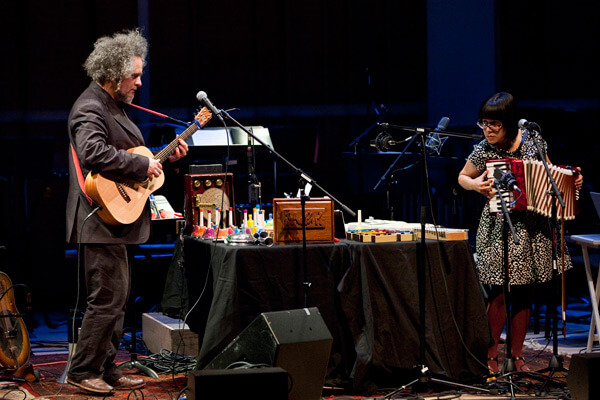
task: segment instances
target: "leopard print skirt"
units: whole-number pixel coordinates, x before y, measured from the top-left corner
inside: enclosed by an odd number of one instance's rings
[[[552,231],[549,219],[536,213],[525,211],[511,212],[510,217],[520,244],[514,242],[512,233],[501,214],[489,214],[489,205],[486,205],[482,213],[476,237],[477,267],[480,281],[484,284],[502,285],[504,281],[504,266],[503,229],[506,224],[508,241],[509,281],[510,285],[524,285],[539,282],[546,282],[552,279],[553,275],[552,258]],[[562,273],[563,265],[565,271],[572,268],[572,263],[565,243],[563,247],[557,246],[558,273]],[[560,226],[557,232],[560,244]],[[564,251],[564,260],[561,256]]]

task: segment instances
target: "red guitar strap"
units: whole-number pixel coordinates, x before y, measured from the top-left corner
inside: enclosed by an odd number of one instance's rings
[[[71,142],[71,152],[73,160],[74,165],[76,170],[78,182],[81,190],[85,195],[90,205],[94,204],[93,203],[92,199],[88,196],[85,190],[84,184],[84,180],[82,172],[79,161],[77,157],[73,146]]]

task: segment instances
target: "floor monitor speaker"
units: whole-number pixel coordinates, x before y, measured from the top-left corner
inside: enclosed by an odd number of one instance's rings
[[[585,353],[583,354],[574,354],[570,362],[567,380],[568,387],[572,400],[577,400],[600,399],[600,382],[598,378],[600,375],[600,354],[596,353]]]
[[[212,400],[219,399],[226,400],[249,399],[274,400],[288,400],[289,381],[287,372],[278,367],[262,367],[250,369],[202,370],[192,371],[188,376],[188,400]]]
[[[305,308],[292,310],[263,313],[252,322],[220,353],[204,368],[205,370],[216,369],[227,369],[248,366],[258,366],[279,367],[285,370],[289,374],[291,382],[290,400],[320,400],[328,364],[332,343],[332,337],[317,308]]]

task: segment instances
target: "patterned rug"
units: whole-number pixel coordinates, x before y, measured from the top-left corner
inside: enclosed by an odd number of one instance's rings
[[[55,354],[39,356],[32,355],[29,360],[33,367],[34,375],[38,379],[32,382],[20,383],[14,387],[0,390],[0,398],[13,399],[48,399],[65,398],[79,400],[94,398],[102,398],[102,395],[95,395],[67,383],[59,383],[67,362],[68,354]],[[123,374],[128,375],[133,375],[137,378],[143,378],[146,382],[145,387],[134,391],[124,390],[115,391],[107,398],[116,399],[138,398],[151,399],[175,399],[180,397],[181,391],[187,387],[187,375],[183,373],[172,374],[167,372],[159,373],[159,378],[150,378],[136,369],[130,369],[122,368]],[[117,364],[130,361],[131,357],[127,351],[120,351],[117,357]],[[11,389],[15,391],[4,397]]]
[[[94,395],[86,392],[70,384],[62,384],[57,382],[64,371],[67,359],[67,354],[32,356],[30,360],[35,375],[38,379],[34,382],[20,383],[2,389],[0,384],[0,398],[7,399],[50,399],[65,398],[77,400],[102,398],[103,396]],[[508,389],[506,382],[510,381],[518,393],[565,393],[566,380],[564,371],[542,371],[549,367],[552,359],[552,352],[547,350],[537,350],[526,348],[523,353],[532,374],[513,374],[491,377],[488,381],[477,386],[495,391],[499,393],[506,393]],[[159,378],[152,378],[147,376],[135,369],[123,369],[124,374],[143,378],[146,382],[146,386],[142,390],[130,391],[116,391],[107,398],[116,399],[129,399],[133,398],[154,399],[178,399],[185,391],[188,381],[186,372],[171,373],[167,372],[159,373]],[[352,397],[358,399],[367,398],[349,392],[343,388],[326,388],[323,394],[325,399],[339,399]],[[131,357],[127,351],[121,350],[117,358],[118,363],[130,361]],[[564,355],[562,363],[565,369],[569,368],[570,359],[569,355]],[[451,388],[440,386],[434,392],[455,390]],[[498,351],[503,354],[504,348],[501,344]],[[382,390],[381,394],[389,393],[390,390]],[[422,393],[417,387],[412,390]],[[426,392],[430,392],[432,388],[428,388]],[[502,365],[503,357],[499,360]]]

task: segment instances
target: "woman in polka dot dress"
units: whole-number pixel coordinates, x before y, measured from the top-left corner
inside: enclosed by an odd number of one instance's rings
[[[515,244],[509,229],[508,236],[509,282],[511,286],[512,313],[511,326],[511,350],[516,371],[530,371],[521,354],[528,326],[533,284],[539,282],[546,282],[552,279],[552,240],[551,221],[542,215],[529,211],[512,211],[510,217],[520,244]],[[486,138],[475,146],[458,177],[459,184],[466,190],[474,190],[489,199],[493,198],[496,192],[493,186],[493,179],[487,179],[486,160],[507,158],[528,159],[539,159],[534,140],[536,138],[545,155],[548,145],[537,132],[529,130],[527,136],[518,127],[516,104],[512,94],[501,92],[493,95],[481,105],[478,122]],[[491,371],[498,372],[498,344],[506,319],[503,290],[504,279],[503,248],[502,234],[504,227],[502,213],[490,214],[487,203],[482,213],[476,237],[477,268],[480,280],[483,284],[491,285],[489,296],[488,315],[494,343],[488,350],[488,366]],[[571,261],[565,247],[565,268],[572,268]],[[581,188],[583,178],[580,174],[574,183],[577,188]],[[558,247],[558,260],[564,250]],[[546,155],[546,162],[550,162]]]

